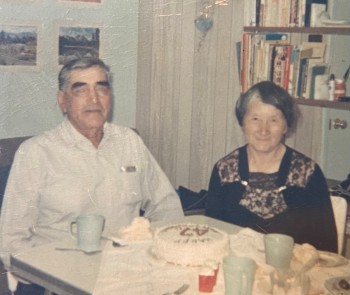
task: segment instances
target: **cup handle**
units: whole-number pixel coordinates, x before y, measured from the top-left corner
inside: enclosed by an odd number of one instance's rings
[[[105,219],[103,219],[102,232],[104,231],[105,227]]]
[[[77,238],[77,231],[72,230],[75,228],[76,230],[77,223],[76,221],[72,221],[70,224],[70,234],[73,238]]]

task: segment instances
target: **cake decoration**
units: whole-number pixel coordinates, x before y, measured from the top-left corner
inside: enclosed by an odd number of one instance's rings
[[[154,246],[153,253],[159,258],[171,263],[188,266],[203,266],[209,260],[220,262],[224,256],[228,254],[229,250],[229,239],[227,233],[224,232],[216,228],[203,224],[193,224],[188,223],[184,224],[176,224],[159,228],[156,231],[154,235]]]

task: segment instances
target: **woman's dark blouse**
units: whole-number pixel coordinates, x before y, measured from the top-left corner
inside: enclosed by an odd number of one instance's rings
[[[239,204],[249,183],[249,172],[246,145],[227,155],[216,163],[213,170],[209,186],[209,192],[206,207],[206,215],[218,219],[244,227],[249,227],[257,231],[265,233],[282,233],[292,236],[297,244],[308,243],[320,250],[337,252],[337,235],[333,212],[326,180],[319,166],[308,157],[288,147],[282,160],[277,174],[275,186],[280,188],[286,209],[270,218],[262,218]],[[269,191],[265,191],[265,195],[269,196]]]

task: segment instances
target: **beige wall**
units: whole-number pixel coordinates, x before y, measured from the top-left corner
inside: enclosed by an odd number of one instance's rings
[[[58,65],[58,27],[65,26],[101,27],[101,44],[100,57],[109,64],[114,75],[114,87],[113,122],[134,127],[135,123],[136,96],[138,29],[138,0],[114,1],[103,0],[102,4],[66,1],[48,0],[19,1],[15,0],[5,1],[0,1],[0,24],[8,24],[38,26],[38,68],[18,69],[11,67],[0,69],[0,138],[40,134],[46,130],[52,128],[62,120],[62,116],[56,102]]]
[[[242,142],[239,127],[234,123],[233,106],[239,94],[239,85],[237,55],[235,44],[240,41],[243,25],[243,1],[232,1],[226,6],[215,6],[211,16],[214,22],[213,28],[205,35],[194,28],[194,21],[202,9],[201,1],[174,0],[149,0],[140,2],[139,25],[138,82],[136,120],[136,126],[148,146],[175,186],[182,185],[198,190],[207,187],[212,166],[217,160]]]
[[[194,190],[207,188],[212,166],[220,158],[245,142],[233,114],[234,105],[240,91],[239,84],[236,43],[240,42],[243,26],[243,11],[246,0],[229,0],[228,6],[216,6],[211,15],[214,22],[213,28],[205,35],[194,28],[194,21],[203,9],[204,0],[149,0],[105,1],[99,6],[68,5],[65,1],[47,0],[46,1],[8,2],[0,3],[0,16],[3,22],[14,22],[19,21],[40,24],[42,31],[42,44],[43,58],[40,70],[36,72],[22,72],[0,71],[0,83],[6,87],[0,87],[0,138],[16,136],[38,134],[54,126],[63,119],[55,102],[57,69],[53,59],[56,48],[55,32],[57,23],[101,24],[104,32],[102,57],[111,65],[115,76],[114,89],[115,101],[113,111],[113,121],[122,125],[136,126],[146,143],[169,177],[174,186],[184,185]],[[296,136],[287,142],[319,161],[321,141],[321,108],[303,107],[304,118]]]

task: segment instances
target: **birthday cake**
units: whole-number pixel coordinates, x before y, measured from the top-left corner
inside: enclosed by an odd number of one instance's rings
[[[229,253],[229,237],[226,233],[216,228],[202,224],[174,224],[172,225],[163,227],[157,229],[154,235],[154,244],[153,253],[159,258],[171,263],[188,266],[197,266],[204,265],[209,260],[221,262],[222,258]]]

